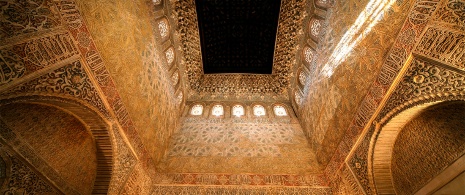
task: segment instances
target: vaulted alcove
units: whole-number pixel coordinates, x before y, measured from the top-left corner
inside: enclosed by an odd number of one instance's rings
[[[93,189],[97,174],[97,148],[93,137],[89,129],[81,121],[71,114],[57,108],[45,105],[25,103],[13,103],[0,106],[0,118],[8,129],[2,129],[2,131],[9,131],[17,137],[14,140],[4,137],[7,147],[12,147],[17,154],[13,154],[29,162],[37,161],[42,162],[44,167],[36,167],[37,170],[49,169],[53,174],[42,173],[46,183],[53,183],[62,189],[70,188],[72,191],[90,194]],[[7,188],[19,187],[9,182]],[[13,141],[21,143],[8,143]]]
[[[461,101],[455,102],[447,102],[432,106],[417,115],[404,126],[397,137],[392,150],[392,175],[394,187],[397,194],[411,194],[415,193],[430,182],[457,160],[465,154],[465,102]],[[449,178],[440,179],[442,184],[444,184],[465,170],[465,166],[454,167],[455,173],[449,175]],[[434,192],[438,188],[434,189],[426,193]]]

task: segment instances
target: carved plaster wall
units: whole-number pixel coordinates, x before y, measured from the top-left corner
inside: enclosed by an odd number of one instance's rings
[[[2,103],[23,102],[47,104],[59,107],[72,113],[89,125],[97,148],[98,164],[97,168],[99,175],[96,180],[93,193],[103,193],[119,191],[138,160],[142,172],[153,170],[155,153],[163,154],[164,149],[148,152],[146,148],[149,144],[144,145],[140,137],[139,132],[132,121],[113,80],[115,78],[107,69],[111,60],[102,58],[99,49],[105,46],[95,46],[94,37],[86,26],[93,21],[89,13],[83,12],[74,0],[56,1],[51,0],[37,1],[27,1],[5,0],[0,2],[1,13],[0,60],[0,97]],[[152,37],[152,45],[147,45],[138,54],[139,59],[144,58],[138,65],[145,68],[140,70],[142,80],[135,80],[148,89],[159,87],[166,94],[158,96],[159,100],[165,98],[166,104],[159,104],[179,108],[183,99],[179,88],[174,88],[168,72],[159,74],[156,80],[152,78],[153,71],[158,69],[162,61],[153,62],[153,59],[159,59],[161,55],[155,52],[158,45]],[[158,129],[175,130],[176,109],[167,109],[171,114],[165,115],[167,120],[175,121],[166,123],[154,121],[157,125],[164,126],[175,125],[167,128]],[[133,11],[149,17],[151,13],[147,8],[154,6],[151,2],[145,5],[140,2],[133,2],[135,6],[142,7],[145,11]],[[170,132],[160,131],[156,137],[161,142],[166,139]],[[109,127],[111,122],[121,134],[113,135]],[[150,35],[153,31],[150,25],[143,25]],[[32,163],[40,173],[45,170],[37,167],[40,163]],[[176,96],[181,102],[172,100]],[[151,94],[144,97],[158,97]],[[95,122],[103,118],[103,123]],[[113,170],[116,176],[111,179]],[[162,110],[155,108],[153,112]],[[145,106],[150,109],[155,106]],[[145,21],[149,24],[151,20],[145,20]]]
[[[142,142],[133,146],[140,152],[149,155],[154,163],[158,162],[167,147],[167,139],[177,127],[179,115],[179,104],[175,103],[180,91],[174,88],[171,81],[172,70],[177,66],[170,66],[166,58],[165,52],[172,44],[172,28],[168,22],[164,38],[160,36],[159,20],[166,16],[163,11],[153,12],[156,7],[162,7],[167,5],[155,5],[150,1],[116,1],[110,2],[88,1],[76,1],[88,26],[89,33],[92,37],[101,57],[100,61],[108,71],[107,73],[115,82],[112,89],[107,92],[112,95],[117,91],[120,98],[112,108],[117,115],[123,128],[137,130],[129,136],[137,137]],[[123,104],[127,111],[120,110]]]
[[[409,58],[396,55],[388,55],[386,62],[392,63],[394,59],[404,59],[405,65],[399,63],[396,70],[387,66],[381,70],[380,77],[393,78],[398,75],[396,81],[389,91],[378,111],[374,112],[379,103],[369,104],[363,103],[361,107],[371,108],[375,114],[369,121],[375,121],[376,126],[370,122],[366,125],[361,137],[348,158],[347,162],[365,192],[371,194],[376,192],[377,188],[373,185],[372,158],[372,152],[369,148],[376,144],[380,129],[394,117],[405,110],[430,103],[452,100],[463,99],[463,69],[459,63],[449,63],[453,62],[459,62],[463,55],[463,50],[458,47],[463,41],[460,34],[464,34],[456,24],[456,20],[461,21],[461,16],[452,10],[464,4],[460,1],[417,1],[409,14],[408,20],[404,24],[398,40],[412,40],[414,34],[416,42],[407,42],[401,45],[405,54],[414,53]],[[452,19],[443,20],[444,10]],[[411,38],[403,38],[409,34]],[[395,47],[390,51],[396,51]],[[435,37],[430,35],[436,33]],[[447,55],[447,58],[441,57]]]
[[[159,167],[160,172],[173,172],[184,173],[191,172],[206,173],[210,172],[221,173],[225,172],[238,174],[244,172],[253,173],[257,172],[270,174],[275,173],[307,173],[314,172],[319,169],[312,162],[312,156],[305,139],[299,127],[295,116],[290,106],[283,103],[253,102],[189,102],[187,109],[183,114],[183,124],[179,132],[172,137],[169,151]],[[276,105],[285,109],[285,116],[279,116],[272,110]],[[244,112],[241,116],[234,115],[232,108],[238,105],[242,107]],[[265,108],[260,116],[255,115],[254,110],[258,107]],[[219,106],[223,109],[223,113],[215,116],[214,109]],[[301,153],[297,159],[292,156],[297,153]],[[194,110],[198,108],[202,110]]]
[[[2,161],[2,174],[0,182],[0,192],[6,194],[61,194],[63,193],[56,188],[46,179],[26,162],[22,160],[20,156],[17,155],[6,147],[3,143],[0,143],[0,161]]]
[[[329,8],[322,8],[313,3],[309,4],[314,13],[308,16],[305,31],[305,37],[301,45],[300,63],[303,71],[309,75],[305,85],[293,89],[303,96],[302,101],[294,104],[302,126],[312,146],[317,152],[317,157],[320,163],[327,165],[337,150],[344,136],[353,122],[359,109],[366,109],[359,107],[372,85],[375,89],[375,97],[370,97],[368,101],[381,100],[383,91],[390,85],[383,86],[378,84],[372,84],[381,70],[387,53],[396,43],[396,39],[408,14],[412,1],[395,1],[390,8],[384,7],[388,0],[376,5],[371,1],[335,1]],[[382,17],[378,16],[379,21],[369,29],[369,21],[369,10],[376,8],[383,11]],[[315,36],[311,31],[319,26],[313,26],[315,19],[320,21],[321,32]],[[309,48],[312,53],[312,61],[307,62],[305,48]],[[363,117],[370,117],[372,112],[368,110],[363,110]],[[352,143],[344,143],[344,147],[349,149]],[[356,119],[358,123],[364,124],[363,119]],[[355,26],[359,26],[359,30],[357,31]]]

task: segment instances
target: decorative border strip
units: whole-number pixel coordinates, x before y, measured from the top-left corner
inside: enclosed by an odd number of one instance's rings
[[[242,174],[216,173],[212,174],[206,173],[168,173],[166,174],[158,174],[154,184],[161,185],[205,185],[234,186],[240,185],[255,186],[324,186],[328,186],[329,182],[324,174],[305,175],[275,175],[253,174]]]
[[[317,187],[260,187],[228,186],[229,187],[221,186],[222,187],[213,186],[155,186],[153,194],[192,194],[196,195],[211,194],[281,194],[311,194],[316,195],[325,194],[332,194],[332,190],[328,187],[321,188]]]

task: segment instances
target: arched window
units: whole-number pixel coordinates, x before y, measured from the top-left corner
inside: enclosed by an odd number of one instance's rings
[[[168,23],[166,19],[163,19],[159,21],[158,26],[160,32],[160,36],[163,38],[166,38],[168,36],[169,32],[169,28]]]
[[[266,114],[265,109],[262,105],[255,105],[253,108],[253,112],[255,116],[264,116]]]
[[[321,24],[320,20],[316,19],[312,19],[310,23],[310,30],[312,35],[316,37],[320,34],[321,28]]]
[[[233,115],[237,117],[243,116],[244,114],[244,107],[241,105],[235,105],[234,107],[233,105],[232,111]]]
[[[183,92],[179,92],[181,93],[177,96],[176,100],[176,104],[179,105],[182,103],[183,99]]]
[[[273,107],[273,109],[276,116],[287,116],[287,114],[286,110],[283,106],[277,105]]]
[[[203,106],[198,104],[196,105],[194,105],[191,109],[191,115],[197,116],[202,115],[203,111]]]
[[[300,84],[303,85],[305,85],[307,77],[306,76],[304,71],[301,71],[299,74],[299,75],[298,79]]]
[[[222,105],[215,105],[214,107],[213,105],[212,111],[212,115],[217,116],[222,116],[224,114],[224,110]]]
[[[299,107],[302,102],[302,97],[299,92],[296,91],[294,95],[295,95],[295,101],[297,104],[298,106],[299,104]]]
[[[170,48],[167,50],[165,52],[166,59],[168,64],[171,64],[174,60],[174,50],[172,46],[171,48]]]
[[[179,74],[177,70],[171,77],[171,80],[174,86],[176,86],[178,84],[179,78]]]
[[[304,50],[304,57],[305,61],[309,64],[313,61],[314,54],[313,50],[309,47],[305,47]]]

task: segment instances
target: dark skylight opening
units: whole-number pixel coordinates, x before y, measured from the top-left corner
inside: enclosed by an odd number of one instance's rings
[[[272,70],[275,42],[279,16],[280,4],[280,0],[196,0],[196,6],[198,18],[204,73],[207,74],[230,73],[240,73],[271,74]]]

